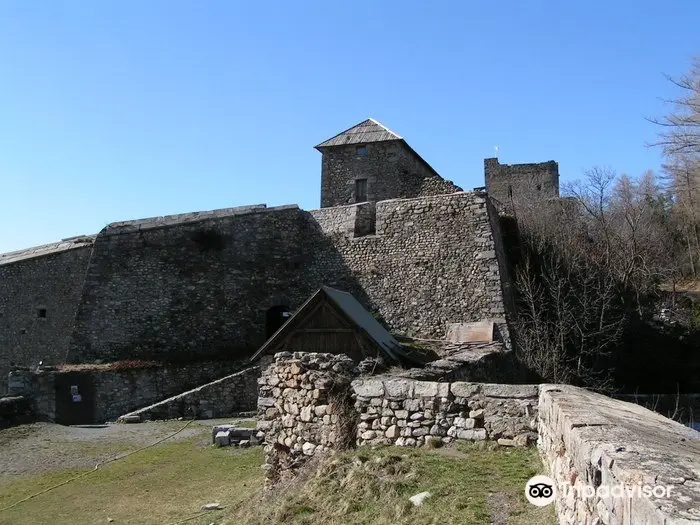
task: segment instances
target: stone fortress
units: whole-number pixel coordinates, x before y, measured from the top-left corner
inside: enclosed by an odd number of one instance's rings
[[[95,235],[68,238],[56,243],[0,255],[0,393],[4,391],[9,367],[125,361],[138,360],[185,366],[220,363],[221,370],[211,380],[229,371],[225,363],[243,360],[254,352],[283,321],[283,312],[292,311],[323,284],[350,292],[394,332],[419,337],[436,338],[444,336],[447,323],[492,320],[507,347],[510,288],[496,211],[482,191],[466,192],[443,178],[398,135],[371,118],[315,146],[322,154],[321,209],[306,212],[294,205],[269,208],[258,205],[112,223]],[[485,160],[487,188],[508,189],[510,196],[534,177],[543,180],[544,193],[557,194],[557,164],[501,166],[495,158]]]
[[[257,438],[265,443],[267,480],[272,484],[292,474],[311,456],[346,445],[438,446],[460,440],[491,440],[504,447],[537,444],[545,469],[557,487],[555,505],[559,523],[616,524],[633,523],[677,525],[700,522],[700,433],[646,409],[567,385],[524,385],[515,374],[509,324],[515,314],[504,226],[516,202],[559,197],[557,163],[502,165],[495,159],[485,159],[485,187],[467,192],[440,177],[401,137],[371,118],[316,146],[322,155],[321,209],[306,212],[293,205],[270,208],[260,205],[112,223],[95,235],[69,238],[57,243],[0,255],[0,396],[7,387],[12,404],[27,406],[42,418],[63,423],[110,421],[132,422],[175,417],[227,417],[238,411],[258,409]],[[248,360],[294,312],[303,312],[306,299],[323,287],[349,292],[399,339],[433,345],[438,357],[423,367],[369,372],[342,353],[277,352],[271,364]],[[452,338],[454,326],[484,322],[493,328],[490,342],[461,344]],[[673,488],[662,497],[647,497],[639,493],[585,495],[584,489],[631,487],[642,483]],[[231,440],[231,425],[215,428],[214,440]],[[5,406],[0,398],[0,427]]]

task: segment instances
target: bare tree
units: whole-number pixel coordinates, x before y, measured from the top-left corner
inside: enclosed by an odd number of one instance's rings
[[[672,112],[661,118],[652,118],[648,120],[663,127],[659,140],[654,145],[662,146],[666,156],[673,157],[678,155],[695,157],[700,154],[700,57],[695,57],[693,61],[689,72],[676,79],[669,76],[666,77],[682,91],[677,98],[665,101],[673,106]]]
[[[613,169],[593,168],[587,172],[585,180],[566,186],[569,199],[550,201],[519,209],[518,221],[524,253],[523,261],[516,270],[516,285],[519,301],[519,314],[516,323],[516,334],[521,360],[547,380],[586,385],[601,390],[612,388],[614,355],[623,338],[625,328],[631,318],[641,319],[650,315],[659,283],[673,275],[676,269],[673,225],[668,222],[668,205],[663,196],[663,189],[655,175],[650,171],[638,178],[626,176],[617,177]]]

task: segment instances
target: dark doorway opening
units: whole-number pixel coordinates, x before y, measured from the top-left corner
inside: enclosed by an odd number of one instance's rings
[[[291,315],[288,306],[282,305],[276,305],[267,310],[266,317],[266,338],[270,337],[288,320]]]

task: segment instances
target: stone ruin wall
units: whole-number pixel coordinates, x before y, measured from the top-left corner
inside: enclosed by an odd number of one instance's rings
[[[257,381],[260,375],[260,369],[257,365],[199,386],[193,389],[121,416],[116,421],[126,423],[134,423],[152,420],[175,419],[181,418],[186,419],[206,419],[230,417],[242,412],[253,412],[257,409],[258,389]]]
[[[74,243],[70,248],[57,250],[46,254],[33,256],[28,252],[26,258],[19,258],[6,262],[0,259],[0,397],[6,392],[8,375],[12,365],[37,366],[40,360],[47,364],[55,364],[63,361],[78,305],[80,301],[84,278],[91,251],[91,243],[82,244]],[[39,309],[46,309],[46,317],[39,317]]]
[[[516,385],[456,382],[448,383],[409,380],[390,377],[357,377],[358,372],[347,357],[328,354],[279,353],[260,379],[258,437],[265,441],[267,487],[293,475],[309,458],[342,448],[341,444],[413,446],[438,445],[456,440],[495,440],[503,446],[525,446],[536,441],[543,463],[541,474],[550,474],[557,485],[556,509],[560,523],[609,525],[644,524],[687,525],[700,522],[700,433],[639,406],[566,385]],[[641,483],[673,486],[671,498],[641,498],[625,493],[619,498],[585,497],[581,485],[613,487],[622,484],[631,487]],[[565,484],[573,485],[578,490],[565,492]],[[336,386],[335,396],[329,395],[331,384]],[[345,400],[335,404],[330,398]],[[338,394],[345,388],[346,398]]]
[[[352,360],[343,355],[283,352],[276,354],[274,363],[265,370],[259,380],[258,429],[266,447],[266,468],[268,481],[276,481],[300,467],[309,456],[343,446],[390,444],[401,446],[422,446],[431,441],[438,445],[462,439],[471,441],[494,440],[505,446],[526,446],[536,439],[538,387],[534,385],[498,385],[460,382],[443,383],[391,378],[357,378],[359,373]]]
[[[506,164],[500,164],[497,158],[486,158],[484,162],[485,181],[487,193],[498,203],[500,209],[511,211],[511,205],[513,201],[528,202],[550,198],[559,197],[559,173],[558,162],[550,161],[539,163],[517,164],[510,165]]]
[[[302,353],[284,353],[276,354],[274,363],[265,370],[259,380],[258,417],[258,438],[264,440],[266,459],[265,466],[266,486],[270,486],[293,475],[297,468],[301,467],[309,456],[342,447],[342,443],[350,443],[354,439],[353,415],[349,393],[350,381],[357,372],[354,362],[345,355]]]

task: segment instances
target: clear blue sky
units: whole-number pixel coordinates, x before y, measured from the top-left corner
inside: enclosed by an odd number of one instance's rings
[[[665,111],[659,99],[675,93],[663,75],[687,71],[692,56],[700,52],[700,1],[528,1],[392,2],[379,0],[346,2],[274,1],[265,2],[144,0],[96,1],[0,1],[0,252],[96,231],[113,221],[258,203],[273,205],[296,203],[307,210],[319,207],[320,155],[312,146],[371,115],[403,136],[438,172],[467,189],[483,184],[483,161],[499,145],[501,163],[558,160],[563,180],[578,178],[586,167],[600,164],[633,174],[660,167],[659,152],[645,147],[656,131],[644,118]]]

